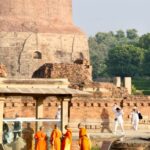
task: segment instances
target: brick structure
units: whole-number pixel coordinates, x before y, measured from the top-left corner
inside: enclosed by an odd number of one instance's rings
[[[33,74],[36,70],[42,66],[47,63],[67,63],[71,64],[78,63],[83,63],[84,60],[86,60],[89,66],[89,53],[87,39],[84,33],[72,23],[72,4],[71,0],[55,0],[44,1],[40,0],[24,1],[16,1],[8,0],[4,2],[0,0],[0,58],[1,62],[5,65],[8,70],[8,77],[31,78]]]
[[[145,96],[132,96],[128,94],[126,89],[120,86],[120,81],[116,82],[117,87],[112,83],[100,83],[92,82],[91,68],[89,58],[89,53],[87,39],[83,32],[73,24],[72,17],[72,11],[71,0],[51,0],[47,1],[39,0],[26,0],[22,1],[16,0],[0,0],[0,60],[2,64],[6,66],[8,74],[8,78],[27,78],[67,78],[70,82],[69,87],[82,90],[90,93],[91,95],[86,96],[80,95],[76,95],[70,98],[68,104],[64,103],[63,105],[68,108],[66,113],[63,115],[70,117],[65,120],[65,123],[69,122],[74,131],[77,131],[77,124],[80,122],[84,122],[90,131],[98,132],[107,129],[108,133],[112,128],[113,118],[112,107],[115,102],[119,104],[124,108],[125,114],[125,119],[126,129],[130,124],[129,114],[133,107],[137,106],[142,113],[144,118],[141,123],[141,127],[149,127],[150,123],[150,116],[149,112],[150,104],[150,98]],[[1,96],[5,97],[4,106],[4,118],[13,118],[17,112],[22,117],[34,117],[36,113],[35,106],[36,108],[36,99],[32,96],[20,95],[15,94],[3,95],[3,91],[0,95]],[[41,114],[46,118],[54,118],[57,110],[58,105],[60,105],[60,99],[55,95],[44,97],[41,102],[43,102],[42,107],[43,112]],[[42,81],[49,89],[51,84],[52,83]],[[5,89],[7,89],[13,80],[9,80]],[[0,67],[0,76],[4,77],[1,72],[5,70]],[[22,88],[22,84],[19,84],[17,88]],[[29,90],[35,89],[30,85]],[[38,93],[35,97],[40,99]],[[35,79],[37,83],[41,80]],[[56,89],[59,90],[59,85]],[[26,83],[26,88],[28,88]]]
[[[90,96],[84,96],[76,95],[69,103],[69,122],[72,127],[74,132],[76,131],[78,123],[83,122],[85,123],[87,128],[92,132],[99,132],[104,130],[104,132],[108,132],[112,130],[113,129],[114,117],[112,110],[114,103],[117,103],[123,106],[124,114],[125,126],[126,130],[131,128],[131,121],[129,117],[131,111],[132,111],[133,107],[137,106],[141,112],[143,116],[143,119],[141,120],[139,128],[142,129],[149,129],[150,125],[150,115],[149,111],[150,107],[150,98],[148,97],[142,96],[138,96],[118,97],[108,97],[102,96],[96,97],[92,95]],[[36,101],[33,97],[27,96],[7,96],[7,101],[5,101],[4,106],[4,117],[7,118],[14,118],[16,113],[21,115],[19,116],[21,117],[34,117],[36,112],[35,105],[36,107]],[[50,118],[54,119],[57,111],[58,106],[61,104],[58,98],[58,97],[53,96],[49,96],[44,99],[44,108],[43,110],[44,118]]]

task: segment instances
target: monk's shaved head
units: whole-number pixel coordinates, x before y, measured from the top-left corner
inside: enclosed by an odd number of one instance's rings
[[[44,129],[44,126],[42,126],[38,129],[40,129],[40,131]]]

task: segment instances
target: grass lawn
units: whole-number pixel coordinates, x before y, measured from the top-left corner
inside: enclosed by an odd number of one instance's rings
[[[132,84],[136,89],[136,90],[140,91],[145,95],[150,95],[150,78],[133,78],[132,83]]]

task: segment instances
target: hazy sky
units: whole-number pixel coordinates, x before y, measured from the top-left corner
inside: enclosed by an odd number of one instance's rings
[[[150,0],[72,0],[73,2],[73,18],[76,25],[78,26],[90,36],[91,35],[95,35],[95,33],[99,32],[116,31],[120,29],[127,30],[125,29],[133,28],[137,29],[140,35],[145,33],[150,32]]]

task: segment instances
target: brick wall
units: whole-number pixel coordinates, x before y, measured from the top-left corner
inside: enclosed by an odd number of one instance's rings
[[[48,32],[53,31],[57,32],[61,30],[63,31],[64,29],[69,30],[69,27],[72,28],[71,25],[73,26],[72,17],[72,1],[70,0],[58,0],[52,1],[54,0],[44,1],[39,0],[25,1],[13,1],[13,3],[10,2],[10,0],[3,2],[3,0],[0,0],[0,7],[1,11],[0,16],[0,25],[1,23],[0,31],[18,31],[22,32],[25,31],[38,32],[36,31],[42,32],[46,31]],[[66,27],[67,25],[68,29]]]
[[[83,83],[88,82],[92,80],[91,77],[91,69],[89,65],[83,64],[70,64],[58,63],[60,64],[55,63],[51,64],[49,63],[44,65],[34,72],[33,77],[34,78],[63,78],[67,78],[71,83],[71,85],[69,86],[76,88],[74,87],[78,87],[79,88]]]
[[[77,123],[82,122],[86,123],[87,128],[96,131],[102,129],[103,125],[110,126],[111,129],[113,124],[114,119],[114,115],[112,111],[112,108],[114,103],[118,103],[118,104],[122,103],[124,112],[124,117],[125,123],[127,127],[132,124],[131,123],[129,117],[131,111],[134,106],[137,106],[141,112],[143,116],[143,118],[141,122],[140,122],[143,127],[146,128],[146,125],[150,125],[150,111],[149,113],[150,105],[150,99],[147,97],[143,96],[137,97],[133,96],[125,98],[96,98],[96,99],[91,96],[87,96],[89,97],[74,97],[69,104],[69,121],[73,129],[77,128]],[[7,98],[4,105],[4,114],[5,118],[9,118],[12,117],[14,118],[16,113],[20,115],[22,117],[35,117],[35,107],[36,103],[34,99],[31,97],[16,97],[10,96],[12,97],[7,97]],[[57,108],[60,104],[60,101],[56,98],[58,97],[47,97],[44,101],[44,117],[47,118],[55,118],[56,112],[57,112]]]

